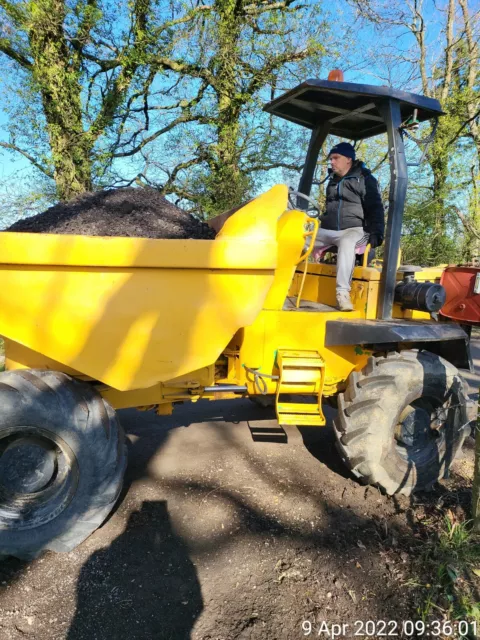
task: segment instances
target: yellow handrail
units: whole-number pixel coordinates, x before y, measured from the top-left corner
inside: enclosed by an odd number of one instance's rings
[[[310,244],[304,253],[300,257],[297,263],[297,267],[302,261],[305,261],[305,265],[300,286],[297,297],[296,308],[299,308],[307,271],[308,269],[308,259],[313,250],[319,227],[318,219],[313,218],[309,218],[305,225],[306,229],[311,228],[303,234],[303,236],[306,243],[307,238],[311,238]]]

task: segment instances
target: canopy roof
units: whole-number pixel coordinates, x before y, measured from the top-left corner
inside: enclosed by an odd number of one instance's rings
[[[329,133],[345,138],[356,140],[366,138],[386,132],[387,127],[378,109],[378,104],[394,99],[399,101],[403,122],[413,115],[413,109],[418,109],[417,119],[421,122],[443,114],[440,104],[437,100],[420,95],[399,90],[386,86],[379,86],[314,79],[308,79],[293,89],[280,96],[266,105],[263,110],[311,129],[330,121],[331,126]]]

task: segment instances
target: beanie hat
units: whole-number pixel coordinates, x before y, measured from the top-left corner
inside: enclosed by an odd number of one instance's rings
[[[354,161],[356,157],[355,149],[350,143],[344,142],[340,142],[331,149],[328,155],[328,157],[335,153],[352,159]]]

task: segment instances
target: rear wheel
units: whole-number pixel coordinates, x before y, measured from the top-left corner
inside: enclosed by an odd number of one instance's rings
[[[96,391],[87,384],[76,380],[62,373],[39,370],[20,370],[0,374],[0,554],[28,559],[37,556],[42,550],[71,551],[101,524],[113,507],[121,489],[126,462],[126,450],[123,432],[113,410]]]
[[[354,474],[365,483],[376,485],[389,494],[400,493],[408,495],[416,490],[427,489],[448,472],[449,467],[470,431],[467,414],[467,395],[457,369],[440,357],[427,352],[404,351],[377,358],[371,357],[362,372],[352,372],[345,393],[339,396],[338,415],[334,423],[338,449],[344,461]]]

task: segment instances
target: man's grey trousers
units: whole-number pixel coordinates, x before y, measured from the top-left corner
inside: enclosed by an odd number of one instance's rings
[[[369,236],[362,227],[354,227],[347,229],[338,231],[334,230],[319,229],[315,242],[315,248],[333,245],[338,246],[336,286],[337,293],[342,292],[350,293],[351,283],[355,262],[355,251],[357,247],[368,244]]]

